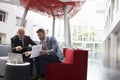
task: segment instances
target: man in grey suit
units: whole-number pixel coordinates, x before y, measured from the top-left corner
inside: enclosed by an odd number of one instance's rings
[[[57,41],[55,38],[56,37],[50,36],[46,36],[44,29],[38,29],[37,32],[36,32],[40,40],[40,44],[42,45],[42,50],[40,52],[40,56],[35,58],[36,66],[38,77],[39,79],[39,77],[44,78],[45,78],[45,71],[46,63],[45,65],[46,62],[50,63],[48,62],[52,63],[56,63],[57,61],[57,63],[61,62],[64,58],[64,57],[60,49],[59,48]],[[36,80],[38,80],[37,78]]]

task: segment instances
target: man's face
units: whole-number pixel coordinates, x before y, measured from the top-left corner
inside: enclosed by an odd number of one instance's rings
[[[45,40],[45,34],[44,34],[40,32],[36,34],[38,35],[38,36],[41,41]]]
[[[18,30],[18,32],[17,33],[19,38],[24,38],[25,31],[23,30]]]

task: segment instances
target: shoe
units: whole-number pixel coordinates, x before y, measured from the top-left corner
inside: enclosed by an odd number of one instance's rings
[[[43,72],[41,75],[40,73],[40,77],[43,79],[45,79],[45,74]]]
[[[32,80],[38,80],[39,78],[39,76],[34,76],[36,77],[32,77]]]
[[[38,80],[45,80],[45,79],[40,77]]]

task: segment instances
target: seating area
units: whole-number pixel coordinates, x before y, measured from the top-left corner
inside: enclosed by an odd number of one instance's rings
[[[47,63],[46,76],[46,80],[87,80],[87,72],[88,56],[88,51],[84,50],[76,49],[64,48],[63,51],[63,53],[65,57],[64,61],[61,63]],[[10,51],[11,53],[11,50],[10,45],[0,45],[0,76],[6,76],[4,75],[5,73],[5,64],[7,59],[7,55]]]
[[[5,65],[8,57],[8,53],[11,52],[11,48],[10,45],[0,45],[0,76],[4,76],[5,74]]]
[[[1,25],[0,32],[0,80],[120,80],[120,25],[120,0],[0,0],[0,27]],[[35,45],[41,45],[39,47]],[[63,55],[62,52],[60,52],[63,51]],[[31,59],[28,58],[31,57]],[[32,56],[33,53],[33,58]]]

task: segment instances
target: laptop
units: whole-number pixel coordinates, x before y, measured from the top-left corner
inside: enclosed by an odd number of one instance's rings
[[[8,53],[8,58],[7,62],[17,64],[23,64],[23,59],[22,54],[16,53]]]

